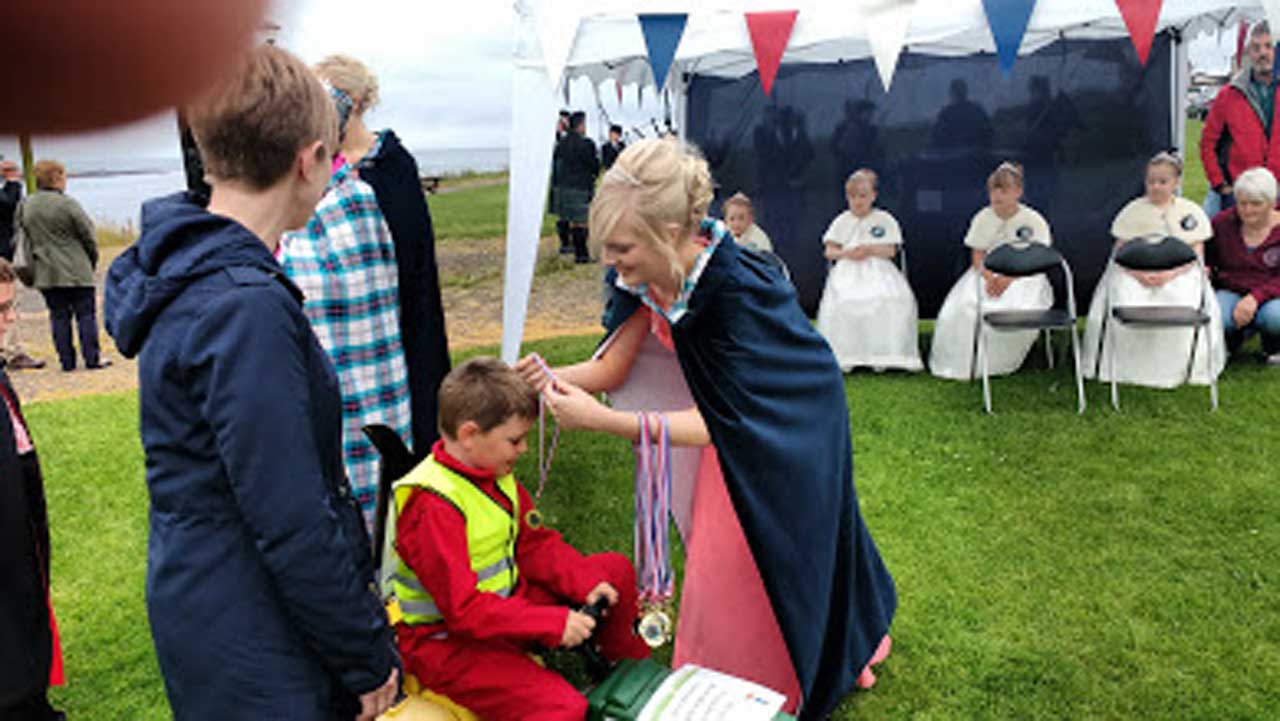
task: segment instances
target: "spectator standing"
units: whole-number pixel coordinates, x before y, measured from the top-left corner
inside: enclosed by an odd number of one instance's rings
[[[362,62],[348,56],[334,55],[320,62],[315,68],[318,75],[334,89],[347,94],[353,102],[342,141],[342,153],[361,179],[370,186],[393,239],[398,282],[400,336],[408,376],[412,420],[412,450],[424,457],[438,437],[437,418],[437,394],[440,383],[451,367],[440,287],[432,219],[416,161],[392,129],[371,131],[365,123],[365,113],[378,103],[378,80]]]
[[[49,706],[46,688],[62,683],[61,661],[49,592],[50,546],[48,519],[39,461],[17,397],[0,361],[0,548],[0,646],[0,719],[7,721],[54,721],[66,717]],[[16,276],[6,259],[0,259],[0,332],[16,321]]]
[[[52,337],[63,372],[76,369],[76,353],[72,338],[71,323],[74,315],[78,332],[81,353],[86,369],[100,369],[112,364],[101,357],[97,326],[94,272],[98,261],[98,248],[92,224],[81,205],[65,193],[67,181],[65,166],[55,161],[44,160],[35,164],[37,192],[26,200],[17,219],[30,246],[34,264],[34,287],[41,291],[49,311]]]
[[[569,132],[557,143],[554,155],[556,186],[556,213],[560,219],[568,223],[576,264],[589,263],[587,219],[596,177],[601,167],[595,144],[586,135],[586,114],[577,110],[571,115]]]
[[[608,141],[601,149],[601,165],[603,170],[607,171],[613,164],[626,145],[622,139],[623,129],[621,125],[616,124],[612,124],[609,129],[609,137]]]
[[[334,371],[303,312],[301,291],[283,274],[272,253],[284,231],[304,226],[325,190],[338,140],[333,104],[309,68],[284,50],[266,45],[250,52],[222,85],[205,94],[188,115],[213,189],[207,211],[184,193],[150,201],[143,206],[142,236],[113,263],[106,284],[105,308],[109,329],[124,355],[138,357],[140,424],[150,502],[146,595],[151,634],[175,719],[286,719],[371,721],[389,706],[398,688],[397,660],[384,608],[371,587],[374,577],[368,537],[342,469],[341,400]]]
[[[560,243],[559,248],[560,254],[571,254],[573,250],[570,234],[570,223],[566,220],[558,218],[555,225]],[[564,108],[559,111],[555,135],[556,147],[569,131],[569,124],[571,113]],[[557,166],[553,159],[551,178],[550,204],[551,212],[555,215],[558,206],[556,190],[558,183]]]
[[[1274,173],[1280,172],[1280,143],[1271,142],[1276,118],[1274,62],[1275,53],[1268,21],[1262,20],[1251,27],[1246,47],[1247,63],[1215,97],[1203,127],[1200,142],[1201,161],[1210,187],[1219,197],[1221,203],[1214,203],[1212,198],[1206,199],[1206,209],[1211,214],[1234,205],[1233,182],[1242,172],[1253,167],[1266,167]]]
[[[14,218],[22,197],[22,187],[18,166],[11,161],[3,160],[0,164],[0,257],[8,261],[13,261]],[[6,324],[6,329],[0,332],[0,355],[7,363],[7,367],[14,370],[43,368],[45,363],[30,356],[23,351],[18,334],[18,324],[15,318],[14,322]]]

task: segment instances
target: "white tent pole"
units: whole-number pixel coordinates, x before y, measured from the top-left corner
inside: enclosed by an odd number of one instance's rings
[[[510,156],[501,358],[511,364],[518,360],[534,271],[536,266],[542,221],[547,197],[557,114],[556,96],[542,63],[517,61],[513,78],[513,105]]]
[[[1180,155],[1185,156],[1186,144],[1185,140],[1186,128],[1187,101],[1189,78],[1189,63],[1187,43],[1181,32],[1176,32],[1171,43],[1171,54],[1172,70],[1171,74],[1172,116],[1172,145],[1178,149]],[[1192,160],[1184,157],[1184,163]]]

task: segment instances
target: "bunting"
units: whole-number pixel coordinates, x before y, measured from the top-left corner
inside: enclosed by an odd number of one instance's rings
[[[798,12],[796,9],[787,11],[746,13],[745,16],[755,55],[761,84],[766,95],[770,94],[774,80],[784,52],[790,38]]]
[[[982,0],[996,47],[1001,70],[1007,76],[1011,73],[1016,57],[1035,5],[1035,0]]]
[[[858,0],[858,8],[865,24],[868,38],[878,73],[885,91],[889,91],[898,58],[902,49],[909,26],[915,0]]]
[[[1163,0],[1115,0],[1139,59],[1144,66],[1147,62]],[[1276,0],[1268,0],[1274,4]]]
[[[639,19],[646,46],[649,62],[657,89],[662,90],[669,73],[681,37],[687,22],[688,14],[639,14]]]

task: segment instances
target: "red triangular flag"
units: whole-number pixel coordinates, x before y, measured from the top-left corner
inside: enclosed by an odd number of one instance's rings
[[[798,10],[785,11],[745,13],[761,83],[765,93],[769,95],[797,16]]]
[[[1131,38],[1140,61],[1143,65],[1147,62],[1163,0],[1115,0]]]

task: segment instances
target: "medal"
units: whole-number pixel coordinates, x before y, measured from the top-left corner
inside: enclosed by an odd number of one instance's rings
[[[650,432],[650,415],[645,413],[636,413],[640,425],[635,493],[635,553],[639,596],[642,613],[635,626],[636,633],[650,648],[657,648],[669,642],[673,635],[673,622],[665,607],[674,592],[674,576],[670,561],[669,524],[671,496],[671,454],[668,422],[664,415],[656,414],[660,431],[655,444]]]
[[[654,606],[647,609],[636,622],[636,634],[651,648],[658,648],[669,642],[672,637],[672,622],[670,616],[660,607]]]

